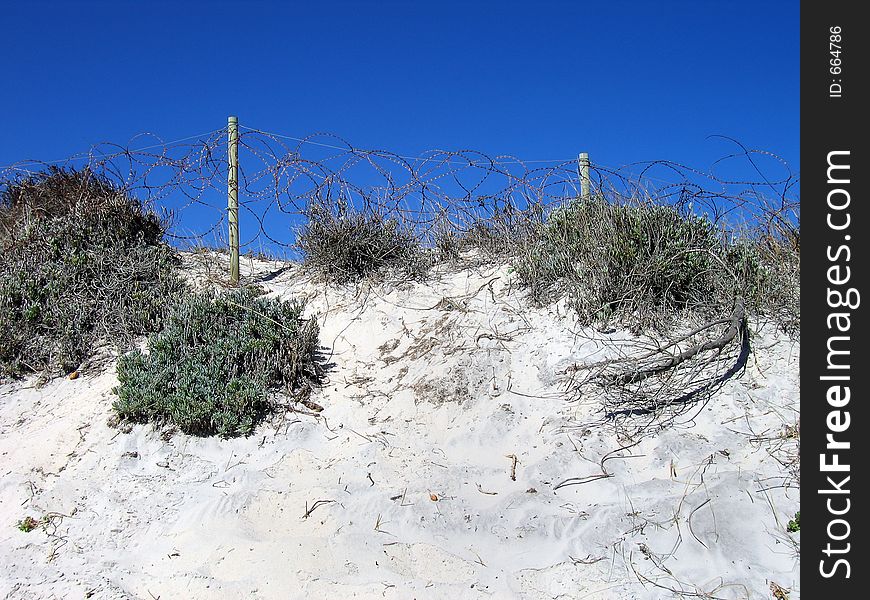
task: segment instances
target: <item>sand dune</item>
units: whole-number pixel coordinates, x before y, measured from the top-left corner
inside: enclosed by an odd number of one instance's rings
[[[578,331],[563,303],[536,309],[525,302],[507,267],[446,269],[427,284],[379,285],[361,290],[320,286],[282,263],[248,263],[246,276],[262,280],[272,296],[308,298],[308,312],[320,322],[329,380],[310,399],[325,408],[319,416],[287,412],[261,425],[252,437],[228,440],[197,438],[138,425],[126,430],[110,427],[114,367],[36,386],[33,380],[0,385],[0,598],[146,598],[397,598],[650,599],[684,597],[771,598],[771,581],[800,598],[798,535],[786,532],[786,524],[799,507],[799,494],[786,463],[799,444],[787,428],[799,421],[798,346],[770,326],[753,321],[755,351],[743,376],[727,383],[711,402],[673,426],[618,454],[607,463],[611,477],[555,488],[568,478],[598,475],[602,457],[626,444],[608,424],[588,426],[602,416],[595,397],[570,401],[561,372],[570,364],[601,358],[607,340],[630,334]],[[28,514],[49,524],[25,534],[14,525]],[[203,283],[203,257],[187,256],[190,277]]]

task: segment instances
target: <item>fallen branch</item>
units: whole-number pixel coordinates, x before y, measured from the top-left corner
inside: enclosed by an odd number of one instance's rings
[[[579,559],[569,555],[568,556],[574,565],[580,564],[589,565],[605,560],[605,557],[593,557],[589,553],[585,559]]]
[[[706,548],[708,547],[695,533],[692,528],[692,518],[695,512],[705,505],[710,502],[709,498],[702,503],[691,511],[687,519],[688,526],[691,534],[698,542]]]
[[[510,477],[512,481],[516,481],[516,468],[518,461],[517,455],[511,454],[506,456],[507,458],[512,459],[512,463],[511,468]]]
[[[481,339],[487,339],[497,341],[513,341],[513,337],[506,335],[486,333],[481,333],[476,337],[475,342],[477,345]]]
[[[486,495],[497,495],[497,492],[492,492],[484,491],[479,483],[477,483],[476,486],[479,492]]]
[[[614,475],[607,473],[602,473],[583,477],[573,477],[565,480],[553,487],[554,491],[567,486],[578,485],[601,479],[612,477]]]
[[[306,520],[313,512],[319,506],[327,504],[337,502],[334,500],[318,500],[309,508],[306,500],[306,507],[305,514],[301,517]]]
[[[725,382],[742,371],[746,365],[751,352],[744,302],[737,299],[729,317],[709,321],[689,332],[659,344],[653,350],[648,347],[632,355],[631,348],[637,348],[637,342],[629,342],[630,347],[614,346],[620,357],[581,366],[570,366],[564,374],[571,374],[569,385],[575,385],[581,394],[585,386],[594,385],[601,388],[606,420],[647,415],[649,419],[642,422],[621,420],[621,426],[629,428],[623,433],[630,439],[643,432],[657,430],[667,422],[675,419],[696,403],[708,401]],[[583,370],[586,374],[578,383],[574,384],[574,377]],[[713,335],[708,335],[723,325],[723,329]]]
[[[697,344],[678,354],[672,356],[656,365],[629,373],[623,373],[611,377],[611,382],[617,384],[635,383],[668,370],[673,369],[688,360],[704,352],[715,350],[720,352],[739,335],[745,325],[745,308],[742,300],[738,300],[728,321],[728,327],[720,336],[712,340]],[[704,325],[696,330],[696,333],[700,333],[723,321],[719,320]],[[667,346],[673,346],[673,342]]]

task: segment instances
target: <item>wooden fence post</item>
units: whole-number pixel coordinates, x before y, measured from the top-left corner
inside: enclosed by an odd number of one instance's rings
[[[230,258],[230,282],[233,286],[239,283],[239,234],[238,211],[238,141],[239,137],[238,126],[238,118],[231,115],[228,119],[228,211]]]
[[[578,161],[578,166],[581,188],[581,197],[588,197],[590,193],[590,165],[589,154],[585,152],[579,154]]]

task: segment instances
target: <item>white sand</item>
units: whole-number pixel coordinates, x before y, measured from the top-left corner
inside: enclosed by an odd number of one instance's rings
[[[128,434],[107,426],[116,380],[113,369],[73,380],[57,379],[38,389],[33,382],[0,385],[0,598],[186,599],[191,598],[498,598],[649,599],[685,597],[771,598],[771,581],[800,598],[798,535],[785,532],[786,524],[799,507],[799,492],[786,465],[798,447],[785,428],[799,421],[798,345],[755,322],[754,354],[744,375],[728,383],[695,418],[650,437],[606,463],[612,477],[553,490],[564,479],[599,474],[601,457],[625,444],[609,426],[582,427],[601,415],[596,401],[568,402],[561,370],[571,363],[595,360],[607,335],[585,330],[581,336],[562,305],[530,309],[505,268],[444,273],[434,283],[364,291],[328,289],[301,278],[295,266],[263,284],[280,297],[306,296],[321,325],[321,342],[332,355],[328,382],[310,398],[324,407],[321,419],[292,413],[264,424],[249,439],[201,439],[176,433],[168,441],[150,426],[134,426]],[[25,533],[15,523],[26,516],[49,516],[50,526]],[[282,265],[258,262],[253,267],[261,274]],[[511,481],[509,455],[517,456],[516,481]]]

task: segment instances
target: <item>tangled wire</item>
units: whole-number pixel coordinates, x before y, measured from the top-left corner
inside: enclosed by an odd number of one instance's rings
[[[483,221],[540,220],[548,210],[581,193],[581,174],[577,161],[525,161],[507,154],[492,157],[474,150],[431,150],[413,158],[385,150],[362,150],[334,134],[318,133],[299,139],[244,127],[239,139],[241,249],[297,255],[297,233],[317,207],[345,208],[396,220],[430,246],[444,229],[465,233]],[[107,143],[95,145],[89,152],[52,163],[25,161],[0,169],[0,182],[13,182],[53,165],[88,169],[136,197],[174,216],[168,236],[175,245],[223,245],[226,240],[227,132],[223,129],[168,143],[148,133],[135,137],[125,146]],[[749,228],[799,244],[799,204],[794,194],[799,181],[784,162],[767,152],[747,149],[734,140],[738,152],[721,160],[744,158],[758,174],[756,181],[732,181],[669,161],[655,161],[612,168],[592,163],[588,177],[593,193],[617,202],[646,202],[672,206],[683,212],[706,216],[714,225]],[[756,162],[765,155],[781,161],[786,175],[774,181],[766,177]]]

